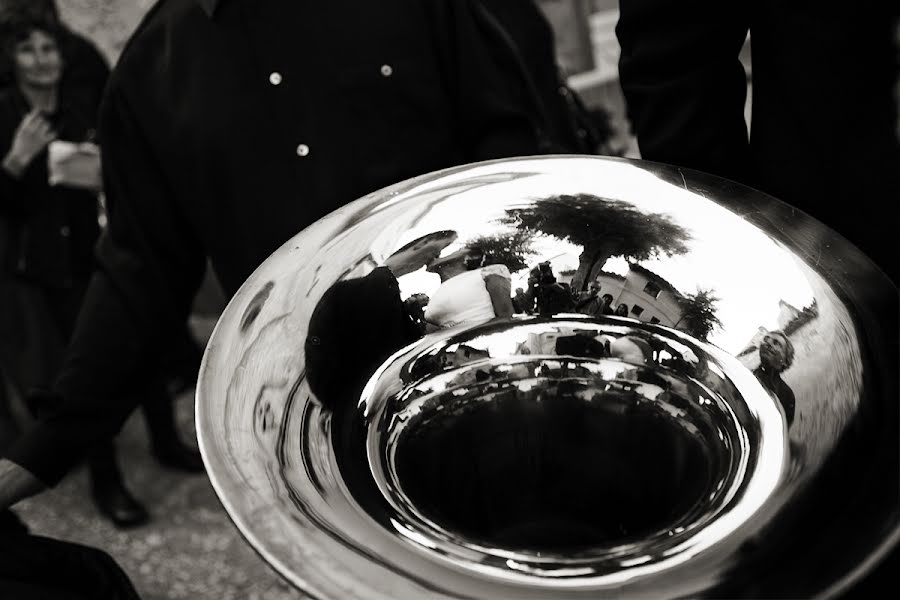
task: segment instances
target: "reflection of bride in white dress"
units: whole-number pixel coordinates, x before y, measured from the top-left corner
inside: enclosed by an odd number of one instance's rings
[[[425,321],[435,328],[447,328],[462,324],[471,325],[485,322],[495,318],[509,317],[513,314],[511,295],[511,276],[507,266],[499,264],[484,266],[485,254],[477,248],[463,248],[447,256],[436,259],[426,269],[440,276],[442,283],[432,295],[425,311]]]

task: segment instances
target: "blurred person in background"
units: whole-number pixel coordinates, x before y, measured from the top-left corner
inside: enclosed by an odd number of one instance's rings
[[[531,312],[544,316],[549,316],[560,313],[574,312],[575,303],[569,288],[558,281],[549,262],[541,262],[530,270],[528,278],[528,290],[526,294],[529,299],[526,303]]]
[[[70,334],[92,263],[91,250],[99,231],[97,193],[100,186],[99,153],[89,145],[80,147],[85,155],[65,166],[48,160],[48,145],[63,140],[88,144],[96,118],[96,108],[60,92],[64,61],[53,22],[4,11],[0,27],[0,55],[11,67],[14,82],[0,91],[0,147],[4,147],[0,178],[0,219],[2,225],[0,281],[0,362],[3,376],[20,389],[32,384],[47,384],[55,374],[66,337]],[[8,511],[0,512],[0,597],[33,599],[79,598],[137,599],[135,590],[121,568],[104,552],[80,545],[28,535],[27,528]],[[110,440],[98,440],[90,460],[95,497],[98,487],[129,499],[115,464]],[[9,440],[0,440],[5,447]]]
[[[895,92],[898,69],[898,52],[895,37],[898,26],[898,3],[878,0],[805,2],[760,1],[735,6],[714,0],[675,3],[658,0],[622,0],[616,32],[621,45],[620,76],[629,115],[642,158],[700,170],[754,187],[810,214],[852,241],[897,283],[898,265],[895,237],[896,218],[890,227],[882,218],[894,214],[900,195],[900,140],[897,135],[898,101]],[[750,31],[752,76],[751,128],[749,137],[744,113],[748,78],[738,57]]]
[[[98,194],[102,189],[99,149],[94,145],[100,101],[109,69],[92,43],[64,28],[59,21],[52,0],[1,0],[0,25],[3,31],[4,59],[0,63],[4,84],[0,90],[0,134],[6,149],[0,178],[4,253],[2,293],[3,314],[0,365],[11,390],[23,398],[36,390],[50,388],[63,359],[65,346],[74,329],[78,308],[93,268],[93,249],[100,232],[98,221]],[[162,464],[192,472],[203,471],[200,455],[183,444],[176,431],[171,397],[159,378],[147,377],[135,393],[143,397],[143,405],[154,454]],[[125,487],[112,442],[97,445],[88,459],[92,497],[101,513],[119,527],[140,525],[149,518],[146,510]],[[53,409],[37,395],[27,401],[29,410],[39,414]],[[8,436],[16,430],[12,415],[8,415]],[[3,452],[9,442],[0,444]]]
[[[587,108],[575,90],[570,88],[557,58],[555,35],[550,23],[535,0],[479,0],[491,18],[486,20],[498,31],[497,37],[507,47],[511,72],[518,72],[525,82],[536,111],[542,114],[545,128],[542,132],[542,144],[546,152],[561,153],[606,154],[613,152],[608,146],[612,133],[608,126],[608,113],[601,107]]]

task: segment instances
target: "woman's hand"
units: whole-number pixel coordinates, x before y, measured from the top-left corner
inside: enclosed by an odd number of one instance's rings
[[[3,161],[3,168],[12,176],[18,178],[22,175],[37,155],[45,149],[57,136],[51,124],[37,109],[33,109],[21,121],[15,133],[9,150]]]

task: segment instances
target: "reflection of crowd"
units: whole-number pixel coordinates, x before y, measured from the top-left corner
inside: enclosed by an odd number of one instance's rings
[[[614,304],[614,295],[602,292],[601,284],[595,279],[587,290],[579,292],[568,283],[559,280],[550,262],[546,260],[528,268],[526,287],[516,287],[512,294],[512,273],[502,258],[490,254],[475,240],[451,251],[457,233],[450,231],[429,234],[409,243],[387,259],[387,264],[398,278],[420,269],[439,275],[442,285],[430,295],[419,293],[405,299],[411,315],[422,328],[428,331],[464,324],[471,325],[519,314],[549,316],[567,313],[576,313],[594,317],[611,316],[628,317],[630,309],[627,303]]]
[[[613,314],[613,310],[611,306],[613,299],[612,294],[606,294],[600,295],[601,287],[599,283],[595,281],[589,285],[589,290],[578,295],[574,311],[594,317]]]
[[[529,272],[528,283],[528,291],[526,295],[526,312],[538,314],[544,316],[574,311],[574,302],[570,287],[558,281],[549,262],[541,262]]]

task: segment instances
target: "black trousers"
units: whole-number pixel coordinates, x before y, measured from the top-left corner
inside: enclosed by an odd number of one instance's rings
[[[108,553],[95,548],[43,537],[0,530],[0,598],[23,600],[140,600],[128,576]]]

